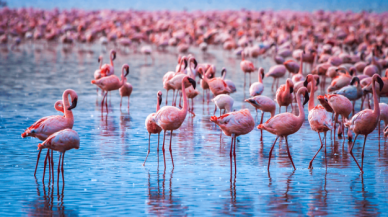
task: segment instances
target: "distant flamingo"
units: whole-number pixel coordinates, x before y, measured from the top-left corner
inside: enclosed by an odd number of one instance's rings
[[[71,110],[75,108],[77,104],[78,96],[74,90],[69,89],[64,91],[62,98],[64,116],[54,115],[56,116],[48,116],[40,119],[24,131],[24,133],[20,136],[23,138],[29,137],[33,137],[37,138],[42,141],[46,140],[52,134],[64,129],[71,129],[74,123],[74,119],[73,114]],[[39,150],[34,176],[35,176],[41,152]],[[57,110],[61,110],[60,103],[56,102],[55,106]],[[73,103],[70,106],[68,99],[69,95]],[[49,152],[47,152],[46,159],[49,158]],[[46,166],[46,161],[45,159],[45,168]],[[51,162],[53,162],[51,156]]]
[[[149,139],[148,150],[147,155],[143,164],[143,167],[145,164],[147,159],[150,152],[150,138],[151,134],[158,134],[158,143],[157,150],[159,153],[159,141],[160,133],[162,130],[162,128],[155,123],[154,120],[156,113],[152,113],[148,115],[145,121],[145,125],[147,130],[149,134]],[[157,102],[156,111],[157,113],[160,109],[160,106],[162,102],[162,92],[160,91],[158,91],[157,96]]]
[[[310,124],[311,129],[317,132],[318,133],[321,144],[320,148],[314,156],[309,165],[309,169],[313,169],[312,164],[314,160],[317,155],[321,150],[323,148],[323,144],[320,133],[322,132],[324,133],[325,145],[325,162],[326,160],[326,132],[332,129],[332,122],[330,114],[326,111],[324,107],[320,105],[315,106],[314,103],[315,81],[314,75],[309,74],[306,78],[306,83],[311,82],[312,84],[312,88],[310,97],[308,105],[309,114],[308,115],[308,120]]]
[[[286,113],[288,107],[292,102],[293,96],[292,98],[293,88],[293,83],[289,77],[286,81],[286,84],[282,85],[277,89],[276,96],[276,100],[279,106],[279,114],[281,110],[282,105],[286,107]]]
[[[216,96],[220,94],[227,94],[231,92],[231,91],[226,83],[223,79],[218,77],[216,78],[209,79],[208,76],[209,78],[210,68],[206,73],[206,75],[202,77],[205,82],[209,85],[209,88],[214,95]],[[223,69],[223,73],[225,74],[226,72],[227,71]],[[202,67],[200,70],[202,71]],[[203,72],[199,73],[202,74],[202,73]]]
[[[254,120],[250,113],[248,109],[244,109],[242,110],[228,113],[223,115],[219,117],[213,116],[210,118],[210,122],[211,121],[218,125],[226,136],[231,136],[232,138],[231,142],[230,155],[230,160],[232,163],[232,151],[233,149],[233,154],[235,158],[235,172],[236,170],[236,140],[237,136],[243,135],[247,134],[253,130],[255,125]]]
[[[266,96],[256,96],[245,100],[245,102],[247,102],[251,104],[251,105],[255,107],[257,114],[257,109],[261,110],[262,112],[260,124],[264,123],[263,122],[263,117],[265,112],[269,112],[271,114],[271,118],[275,115],[276,105],[274,101],[270,98]]]
[[[352,111],[353,106],[349,99],[344,96],[337,94],[327,94],[324,96],[328,99],[328,103],[333,110],[334,112],[335,117],[334,124],[334,132],[336,132],[336,124],[338,121],[339,114],[340,116],[341,114],[342,120],[341,124],[340,122],[341,132],[344,132],[344,127],[345,119],[349,118],[349,116]],[[335,134],[334,136],[334,142],[335,140]]]
[[[71,149],[79,149],[80,145],[80,140],[78,135],[77,132],[71,129],[65,129],[60,131],[53,134],[49,137],[42,143],[38,145],[38,150],[41,150],[40,151],[45,148],[60,152],[60,155],[58,165],[58,170],[57,183],[58,185],[59,181],[60,168],[61,166],[63,184],[64,182],[64,167],[63,169],[64,162],[64,158],[65,152]],[[61,161],[61,157],[62,159],[62,164]]]
[[[297,96],[297,100],[299,111],[298,117],[291,113],[282,113],[275,116],[266,121],[264,124],[261,124],[256,128],[265,130],[277,136],[271,148],[269,155],[268,170],[269,170],[272,153],[274,147],[278,138],[281,137],[285,137],[287,149],[288,156],[293,166],[294,170],[296,170],[289,150],[287,137],[292,134],[296,133],[301,127],[304,121],[305,116],[303,106],[305,104],[309,101],[309,98],[307,88],[303,87],[298,90]],[[304,95],[304,102],[302,106],[301,102],[301,96]]]
[[[252,62],[248,60],[245,60],[245,55],[243,51],[242,53],[242,60],[240,64],[240,66],[242,70],[244,73],[244,88],[246,85],[246,73],[249,73],[249,77],[251,74],[255,69],[255,68]],[[251,78],[250,80],[249,87],[251,84]]]
[[[259,69],[258,78],[258,82],[254,82],[250,87],[249,92],[250,92],[250,96],[254,96],[261,95],[264,89],[263,81],[262,80],[264,77],[264,69],[260,67]]]
[[[300,81],[304,80],[303,71],[303,56],[304,52],[300,54],[300,62],[299,69],[298,73],[293,75],[292,80],[295,84],[296,83]]]
[[[99,69],[95,70],[94,75],[94,79],[97,80],[101,78],[101,74],[102,60],[103,58],[101,54],[98,59],[98,61],[100,64]],[[97,90],[98,92],[98,89]]]
[[[122,98],[124,97],[128,97],[128,110],[129,108],[129,99],[131,95],[133,88],[131,84],[127,82],[127,77],[124,77],[124,84],[122,86],[119,90],[120,96],[121,96],[120,105],[120,109],[122,105]],[[128,74],[129,72],[129,65],[128,67]]]
[[[172,149],[171,149],[173,130],[175,130],[179,128],[182,124],[185,119],[188,109],[188,101],[186,95],[186,91],[182,91],[183,99],[183,108],[181,109],[171,106],[166,106],[159,110],[154,117],[154,122],[164,130],[163,146],[162,149],[165,154],[165,150],[164,146],[165,142],[166,134],[167,131],[170,131],[170,148],[169,148],[171,156],[173,166],[174,168],[174,165],[172,155]],[[188,76],[185,76],[182,80],[182,90],[183,90],[191,85],[195,88],[196,87],[196,83],[193,79]]]
[[[353,116],[351,120],[346,123],[346,124],[356,135],[352,145],[350,149],[350,153],[360,170],[363,174],[363,165],[364,153],[365,145],[367,137],[376,127],[380,119],[380,109],[375,87],[375,82],[378,82],[380,86],[380,92],[384,85],[382,80],[378,74],[374,74],[372,78],[372,82],[373,88],[372,87],[373,94],[374,110],[368,109],[359,112]],[[365,136],[361,158],[362,158],[361,167],[355,158],[352,151],[357,138],[359,134],[363,135]]]
[[[350,85],[344,87],[337,91],[335,92],[338,94],[342,95],[346,97],[353,102],[353,108],[352,110],[354,114],[355,101],[363,97],[363,91],[361,87],[359,78],[357,77],[353,77],[350,83]],[[361,109],[363,106],[363,100],[361,100]],[[356,83],[357,81],[357,85],[353,85]]]
[[[287,70],[285,66],[283,65],[275,65],[270,68],[268,72],[265,76],[266,77],[272,77],[274,78],[271,89],[272,91],[276,82],[276,88],[278,88],[279,82],[279,78],[283,77],[285,74]]]
[[[121,80],[115,75],[107,76],[108,77],[103,77],[100,79],[96,80],[92,80],[91,83],[96,85],[102,89],[104,92],[105,90],[105,94],[101,103],[102,106],[109,91],[117,90],[121,88],[124,84],[126,80],[125,77],[128,75],[129,71],[129,66],[126,64],[125,63],[122,67]],[[126,73],[124,76],[124,72],[126,69]],[[107,106],[107,101],[106,104]]]
[[[225,112],[227,113],[232,112],[232,110],[234,102],[233,98],[226,94],[220,94],[211,100],[215,103],[216,107],[216,108],[220,109],[220,117],[221,115],[221,110],[224,110],[224,114]],[[216,109],[214,112],[214,116],[216,111]]]
[[[188,64],[186,58],[181,58],[180,55],[178,59],[178,63],[175,73],[174,71],[170,71],[166,73],[163,77],[163,88],[166,89],[167,93],[166,94],[166,106],[168,103],[168,92],[169,90],[173,90],[173,96],[172,105],[174,105],[175,89],[171,86],[169,82],[173,77],[179,73],[182,73],[182,70],[184,70],[187,68]],[[182,69],[182,64],[184,64],[184,66]]]

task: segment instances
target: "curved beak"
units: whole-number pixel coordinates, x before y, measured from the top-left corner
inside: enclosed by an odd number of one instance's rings
[[[307,78],[306,78],[303,84],[306,88],[308,86],[308,82]]]
[[[316,85],[318,86],[320,82],[320,78],[318,76],[317,80],[317,84]]]
[[[72,101],[72,105],[68,108],[68,110],[72,110],[73,109],[77,106],[77,102],[78,98],[76,98]]]
[[[308,91],[305,91],[304,97],[305,99],[303,103],[303,107],[309,100],[309,98]]]
[[[377,77],[377,81],[379,84],[380,89],[379,87],[380,91],[383,89],[384,83],[380,77]]]
[[[188,80],[192,85],[195,90],[196,88],[196,83],[194,79],[190,78],[188,78]]]
[[[184,69],[186,69],[188,64],[186,59],[184,59],[184,65],[185,63]]]
[[[261,74],[263,80],[264,78],[264,71],[261,71]]]
[[[197,59],[193,59],[194,67],[194,69],[196,69],[198,64],[196,60]]]
[[[125,78],[129,73],[129,66],[128,68],[127,66],[126,71]]]
[[[113,58],[111,59],[115,60],[116,58],[116,54],[117,53],[113,52]]]
[[[158,95],[159,105],[161,105],[162,101],[162,95]]]
[[[293,87],[291,85],[290,89],[290,93],[293,93]]]

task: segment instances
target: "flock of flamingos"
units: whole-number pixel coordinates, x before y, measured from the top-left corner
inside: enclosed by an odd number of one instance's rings
[[[87,47],[89,43],[113,44],[119,49],[139,49],[145,55],[153,57],[152,50],[176,49],[180,54],[176,68],[166,73],[161,80],[166,91],[165,106],[162,106],[162,91],[156,93],[156,113],[149,114],[144,123],[151,139],[151,134],[158,134],[158,151],[160,133],[164,131],[162,151],[165,155],[166,132],[170,130],[170,141],[169,148],[173,166],[172,149],[172,141],[173,131],[178,130],[184,121],[188,113],[195,115],[193,109],[194,99],[200,95],[199,86],[201,87],[203,100],[211,100],[220,111],[220,116],[213,116],[209,119],[221,128],[224,134],[231,137],[230,156],[231,163],[233,156],[236,170],[236,137],[250,133],[255,128],[255,121],[248,109],[234,110],[231,94],[237,91],[233,81],[225,79],[228,69],[222,68],[222,77],[216,77],[216,66],[209,63],[199,63],[188,50],[193,47],[199,47],[204,53],[214,47],[222,47],[229,56],[234,55],[241,60],[241,76],[244,76],[244,91],[248,85],[251,98],[244,100],[262,113],[261,120],[257,128],[277,136],[269,152],[268,171],[270,167],[271,154],[279,137],[285,139],[288,156],[294,169],[296,169],[288,146],[288,136],[297,132],[301,127],[305,119],[304,105],[308,103],[308,112],[307,116],[311,129],[319,134],[321,145],[309,164],[311,170],[314,159],[324,146],[326,155],[326,135],[328,131],[334,131],[334,141],[337,133],[339,139],[353,141],[348,151],[363,174],[364,150],[368,135],[378,127],[380,138],[380,121],[383,120],[386,127],[388,120],[388,105],[378,101],[388,93],[388,14],[318,11],[314,12],[232,11],[204,11],[184,12],[160,11],[149,12],[141,11],[86,11],[73,9],[68,11],[27,9],[11,9],[5,8],[0,11],[0,43],[4,46],[10,45],[12,50],[24,43],[46,44],[59,41],[67,46]],[[63,98],[55,103],[55,109],[62,112],[65,116],[48,116],[40,119],[24,131],[22,137],[35,137],[42,141],[38,146],[39,152],[35,172],[37,168],[41,151],[47,147],[43,177],[45,173],[47,160],[49,164],[50,177],[54,180],[53,150],[60,152],[58,167],[58,183],[60,172],[64,173],[63,164],[65,152],[71,149],[81,147],[78,133],[72,129],[74,121],[72,110],[76,108],[78,96],[75,91],[69,89],[64,91]],[[121,70],[121,78],[115,75],[114,61],[117,53],[113,49],[109,55],[110,63],[103,64],[102,55],[98,60],[101,66],[94,73],[94,79],[91,81],[104,96],[101,105],[107,105],[108,92],[119,90],[121,97],[128,97],[128,110],[132,86],[126,80],[130,67],[125,63]],[[263,78],[273,77],[272,91],[276,90],[276,99],[262,95],[264,89]],[[352,151],[359,134],[364,136],[360,165]],[[273,60],[273,66],[266,72],[258,65],[253,63],[256,58],[269,58]],[[288,107],[296,101],[298,107],[296,111],[287,112]],[[258,71],[258,80],[251,84],[251,73]],[[359,112],[355,113],[355,103],[358,99],[362,102]],[[172,90],[171,106],[168,106],[168,90]],[[269,120],[263,120],[263,115],[266,111],[272,115]],[[279,78],[285,78],[285,83],[279,86]],[[326,87],[326,79],[331,79],[330,86]],[[318,89],[326,95],[319,95],[315,93]],[[150,152],[150,143],[144,165]],[[384,135],[388,134],[388,128],[384,128]],[[249,77],[249,85],[245,78],[247,73]],[[313,103],[316,97],[320,104]],[[285,107],[283,114],[280,107]]]

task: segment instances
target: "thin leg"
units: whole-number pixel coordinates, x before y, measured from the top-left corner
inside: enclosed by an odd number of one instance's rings
[[[158,133],[158,141],[157,152],[159,152],[159,143],[160,137],[160,133]]]
[[[143,164],[144,167],[146,162],[146,161],[150,152],[150,139],[151,133],[149,133],[149,139],[148,150],[147,155]]]
[[[272,152],[276,143],[277,139],[278,141],[279,136],[277,136],[272,146],[269,154],[269,158],[267,170],[269,171],[270,164],[271,160]]]
[[[51,163],[52,177],[52,182],[54,185],[54,167],[53,154],[53,150],[51,150]]]
[[[231,139],[232,137],[231,141],[230,154],[230,159],[232,159],[233,145],[234,140],[232,136]]]
[[[327,163],[326,150],[326,132],[327,134],[326,130],[324,133],[325,145],[325,158],[326,170],[327,168]]]
[[[40,156],[42,149],[40,149],[37,157],[36,168],[35,167],[34,177],[36,177],[36,173],[38,164],[39,162]]]
[[[321,144],[321,146],[314,156],[312,160],[310,161],[308,169],[313,169],[312,165],[314,160],[317,155],[321,150],[323,147],[323,145],[319,131],[318,133]]]
[[[129,95],[128,98],[128,110],[129,108],[130,102]]]
[[[234,157],[235,171],[235,176],[237,172],[236,159],[236,139],[237,141],[236,136],[234,136]]]
[[[378,139],[380,142],[380,119],[378,122]]]
[[[64,159],[65,151],[62,155],[62,162],[61,167],[62,173],[62,177],[63,185],[65,181],[64,180]]]
[[[122,106],[122,95],[121,97],[120,104],[120,109]]]
[[[362,174],[363,172],[363,168],[364,154],[365,146],[367,138],[368,135],[365,135],[363,147],[361,158],[362,158],[361,168]]]
[[[169,149],[171,157],[173,168],[174,166],[174,164],[172,152],[172,146],[171,148],[172,140],[173,130],[171,130],[170,141],[170,145]]]
[[[288,156],[289,157],[294,168],[295,171],[296,169],[293,162],[289,149],[288,141],[287,136],[285,136],[286,144],[287,148]]]
[[[263,122],[264,112],[262,112],[260,124],[264,123]]]
[[[214,114],[215,116],[215,114],[217,110],[217,105],[215,105],[215,108],[213,116]]]
[[[44,169],[42,182],[44,182],[46,168],[48,157],[49,159],[49,155],[47,152],[46,157],[44,163]]]
[[[163,144],[162,148],[163,154],[164,156],[165,151],[165,147],[164,149],[165,145],[166,131],[165,129],[164,132]]]
[[[166,98],[166,106],[168,103],[168,91],[167,89]]]
[[[59,185],[59,181],[60,169],[61,161],[62,153],[60,153],[60,155],[58,165],[57,181],[57,185]]]
[[[362,171],[362,170],[354,156],[352,150],[356,141],[356,140],[358,136],[358,134],[356,134],[355,138],[352,145],[350,149],[350,153],[357,165],[361,171]]]

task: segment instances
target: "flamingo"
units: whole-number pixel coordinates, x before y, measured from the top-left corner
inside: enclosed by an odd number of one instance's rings
[[[129,99],[131,95],[133,88],[131,84],[127,82],[127,78],[125,75],[124,79],[124,83],[119,90],[120,96],[121,96],[120,105],[120,109],[122,105],[122,98],[124,97],[128,97],[128,110],[129,108]],[[128,74],[129,72],[129,65],[128,67]]]
[[[150,138],[151,134],[158,134],[158,141],[157,152],[159,152],[159,143],[160,133],[162,130],[162,128],[155,123],[154,120],[156,113],[152,113],[148,115],[145,121],[145,125],[147,130],[149,134],[149,139],[148,150],[147,155],[143,164],[143,167],[145,164],[147,159],[150,152]],[[156,111],[157,113],[160,109],[160,106],[162,102],[162,92],[160,91],[158,91],[157,96],[157,102]]]
[[[345,72],[345,73],[339,76],[334,79],[333,80],[327,90],[328,92],[332,92],[341,89],[341,88],[346,86],[349,85],[352,79],[353,71],[356,69],[352,68],[350,75],[349,72],[344,67],[340,67],[336,69],[336,72],[342,71]]]
[[[221,115],[221,110],[223,109],[225,114],[225,112],[227,113],[232,112],[232,110],[234,102],[233,98],[226,94],[220,94],[211,100],[215,103],[216,107],[216,108],[220,109],[220,117]],[[216,111],[215,109],[214,113],[214,115]]]
[[[288,78],[286,81],[286,84],[282,85],[277,89],[276,96],[276,100],[279,106],[279,114],[281,110],[281,106],[285,106],[286,108],[286,113],[288,107],[292,102],[293,84],[291,80],[291,79]]]
[[[259,69],[258,78],[258,82],[253,83],[250,87],[249,92],[250,92],[250,96],[255,97],[253,96],[261,95],[264,89],[263,81],[262,80],[264,77],[264,69],[260,67]]]
[[[314,76],[310,74],[306,78],[306,83],[311,82],[312,84],[312,88],[308,106],[309,115],[308,113],[308,119],[311,129],[317,132],[318,133],[321,144],[320,148],[309,163],[309,169],[313,169],[312,164],[314,160],[317,155],[321,150],[323,148],[323,144],[320,133],[322,132],[324,133],[325,145],[325,162],[326,160],[326,132],[332,129],[332,123],[331,118],[329,114],[322,105],[319,105],[315,106],[314,103],[315,81]]]
[[[96,80],[92,80],[91,83],[96,85],[106,92],[101,103],[102,106],[103,104],[108,92],[111,91],[120,89],[124,84],[126,80],[125,77],[128,75],[129,71],[129,66],[126,64],[125,63],[122,67],[121,82],[120,80],[116,75],[112,75],[107,77],[103,77],[100,79]],[[126,69],[126,73],[124,76],[124,72]],[[107,106],[107,101],[106,104]]]
[[[245,55],[243,51],[242,54],[242,61],[240,62],[240,66],[242,70],[244,73],[244,88],[246,84],[246,73],[249,73],[250,76],[251,74],[255,69],[255,68],[252,62],[248,60],[245,60]],[[251,85],[251,83],[250,81],[249,85]],[[251,82],[251,78],[250,80]]]
[[[74,90],[68,89],[64,91],[62,98],[62,104],[57,101],[55,104],[55,108],[59,111],[63,111],[64,116],[57,116],[59,115],[52,116],[48,116],[40,119],[24,131],[24,133],[20,136],[23,138],[29,137],[33,137],[37,138],[42,141],[46,140],[52,134],[64,129],[72,129],[74,123],[74,119],[73,114],[71,110],[75,108],[77,104],[78,96]],[[37,157],[37,161],[34,176],[36,176],[36,172],[41,152],[40,150]],[[70,105],[68,99],[69,95],[73,104]],[[48,151],[47,154],[44,167],[46,167],[46,162],[49,155]],[[51,156],[51,163],[53,166],[53,161]]]
[[[95,70],[94,75],[94,79],[97,80],[101,78],[101,72],[102,62],[103,58],[101,54],[98,59],[98,61],[100,64],[99,69]],[[97,90],[98,92],[98,89]]]
[[[380,122],[383,121],[384,121],[384,127],[385,129],[388,124],[388,105],[385,103],[379,103],[380,113],[380,119],[378,124],[379,140],[380,138]]]
[[[304,121],[305,116],[303,107],[301,103],[301,96],[304,95],[304,101],[303,106],[309,101],[309,98],[307,88],[303,87],[298,90],[297,96],[297,100],[299,111],[299,115],[297,116],[291,113],[282,113],[275,116],[266,121],[264,124],[261,124],[256,128],[265,130],[277,136],[271,148],[269,155],[269,160],[267,169],[269,172],[270,163],[273,149],[278,138],[281,137],[285,137],[287,149],[288,156],[293,166],[294,170],[296,170],[289,150],[287,137],[292,134],[296,133],[301,127]]]
[[[208,69],[208,70],[205,75],[206,76],[202,76],[203,80],[209,85],[209,88],[214,95],[216,96],[220,94],[227,94],[231,92],[231,91],[225,81],[221,78],[214,78],[210,79],[208,78],[210,73],[211,73],[211,69]],[[201,68],[197,71],[201,74],[203,74],[203,69]],[[222,69],[224,75],[226,72],[226,70],[224,69]]]
[[[275,65],[270,68],[268,72],[265,76],[265,77],[269,77],[270,76],[274,78],[271,89],[272,91],[274,86],[276,81],[277,81],[277,88],[279,84],[279,78],[283,77],[285,74],[287,70],[285,66],[283,65]]]
[[[140,50],[143,55],[144,53],[145,57],[145,61],[147,60],[147,56],[150,56],[152,60],[152,63],[154,63],[154,58],[152,54],[152,48],[150,46],[146,45],[147,46],[142,46]]]
[[[289,73],[291,73],[295,74],[299,72],[300,67],[298,63],[293,60],[288,60],[284,62],[283,65],[285,66]]]
[[[352,145],[350,149],[350,153],[360,170],[363,174],[363,167],[364,153],[365,145],[367,137],[376,127],[380,119],[380,109],[378,100],[375,87],[375,82],[378,82],[380,87],[380,92],[384,85],[382,80],[378,74],[374,74],[372,78],[372,82],[373,87],[372,89],[373,93],[374,109],[366,109],[355,114],[350,121],[346,122],[346,126],[348,126],[356,135]],[[355,158],[352,151],[357,138],[360,134],[365,136],[361,158],[362,159],[361,163],[361,167]]]
[[[230,93],[233,93],[237,91],[236,87],[233,81],[228,79],[225,79],[227,70],[224,67],[221,72],[221,76],[222,78],[228,86],[230,90]],[[211,76],[210,74],[209,76]]]
[[[360,84],[360,79],[357,77],[353,77],[353,78],[350,83],[350,85],[344,87],[337,91],[335,92],[338,94],[342,95],[346,97],[353,102],[353,112],[354,114],[355,101],[359,99],[363,96],[363,92],[362,88]],[[361,109],[363,106],[363,99],[361,103]],[[353,84],[357,82],[357,86]]]
[[[244,109],[242,110],[228,113],[223,115],[219,117],[213,116],[210,118],[210,122],[211,121],[218,125],[226,136],[231,136],[232,138],[231,142],[230,155],[230,160],[232,163],[232,151],[233,149],[233,153],[235,160],[234,159],[235,165],[235,172],[236,170],[236,138],[241,135],[244,135],[250,133],[254,128],[254,124],[255,126],[254,120],[248,109]]]
[[[38,150],[41,150],[40,151],[45,148],[60,152],[60,155],[58,165],[58,169],[57,184],[59,184],[59,180],[60,168],[61,166],[63,184],[64,182],[64,167],[63,169],[64,162],[64,158],[65,152],[74,148],[75,149],[79,149],[80,145],[80,140],[78,135],[77,132],[71,129],[64,129],[49,136],[43,143],[39,144],[38,145]],[[62,159],[62,164],[61,161],[61,157]]]
[[[173,77],[179,73],[182,73],[182,67],[181,67],[183,63],[185,64],[183,70],[186,70],[188,64],[186,58],[183,58],[179,57],[178,59],[179,65],[178,63],[175,73],[174,71],[170,71],[166,73],[163,77],[163,88],[166,89],[166,106],[168,103],[168,92],[169,90],[173,90],[173,98],[172,103],[174,103],[175,91],[175,89],[171,86],[169,82]]]
[[[166,106],[159,110],[154,117],[154,122],[164,130],[163,147],[162,146],[163,154],[165,153],[164,143],[165,145],[166,132],[169,131],[171,132],[170,137],[170,145],[169,149],[171,156],[173,166],[174,168],[174,164],[173,162],[171,145],[172,143],[172,136],[173,130],[175,130],[179,128],[182,124],[185,119],[188,109],[188,101],[186,95],[186,91],[182,91],[183,99],[183,108],[181,109],[171,106]],[[191,85],[195,88],[196,86],[195,80],[189,77],[190,76],[186,76],[181,80],[182,90],[183,90]]]
[[[247,102],[251,104],[251,105],[255,107],[257,114],[257,109],[261,110],[262,112],[262,114],[260,124],[264,123],[263,122],[263,117],[265,112],[269,112],[271,115],[271,119],[275,114],[276,105],[275,103],[272,99],[266,96],[256,96],[245,100],[245,102]]]
[[[102,65],[100,69],[101,71],[101,77],[105,77],[107,76],[114,75],[114,67],[113,60],[115,60],[116,56],[116,52],[115,50],[111,50],[110,53],[109,58],[110,56],[110,64],[106,64]]]
[[[300,54],[300,62],[299,69],[298,73],[293,75],[292,80],[295,84],[296,83],[300,81],[303,81],[304,80],[303,71],[303,58],[304,50],[303,53]]]
[[[336,130],[336,124],[338,121],[339,114],[340,116],[341,114],[342,120],[341,124],[340,122],[341,132],[344,132],[344,127],[345,119],[347,119],[352,111],[353,106],[349,99],[344,96],[337,94],[327,94],[324,96],[328,99],[328,103],[333,110],[334,112],[335,117],[334,126],[334,133]],[[334,136],[334,141],[335,139],[335,134]]]

